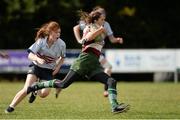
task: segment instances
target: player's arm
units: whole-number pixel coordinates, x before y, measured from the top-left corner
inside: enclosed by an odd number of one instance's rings
[[[56,62],[56,65],[54,70],[52,74],[55,75],[59,72],[60,68],[64,62],[65,57],[64,59],[64,57],[60,57]]]
[[[61,67],[64,62],[65,57],[64,59],[64,57],[60,57],[56,62],[56,65],[54,70],[52,74],[53,76],[57,74],[59,72]],[[61,88],[56,88],[55,93],[55,98],[58,98],[59,95],[62,90]]]
[[[104,24],[106,31],[108,37],[111,43],[118,43],[123,44],[123,38],[119,37],[114,37],[113,32],[109,23],[106,21]]]
[[[123,38],[119,37],[114,37],[113,33],[112,35],[108,36],[110,41],[112,42],[110,43],[116,43],[123,44]]]
[[[35,54],[31,52],[30,52],[28,56],[28,59],[32,61],[35,61],[41,64],[44,64],[46,62],[44,61],[46,60],[42,59]]]
[[[97,30],[93,31],[90,31],[88,27],[85,28],[85,31],[83,35],[82,40],[85,40],[90,41],[95,39],[95,37],[96,37],[102,33],[106,31],[105,30],[103,26],[99,27]]]
[[[61,57],[56,61],[56,65],[54,70],[52,74],[52,75],[56,75],[60,70],[60,68],[64,62],[65,57]],[[62,90],[61,88],[56,88],[55,95],[56,98],[58,98],[59,94]]]
[[[73,29],[74,35],[78,43],[79,43],[80,39],[81,41],[80,30],[80,25],[79,24],[73,27]]]

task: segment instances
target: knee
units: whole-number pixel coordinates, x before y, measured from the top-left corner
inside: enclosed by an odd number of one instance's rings
[[[40,97],[43,98],[47,97],[49,94],[39,94]]]
[[[105,71],[104,72],[108,74],[110,76],[111,76],[112,70],[107,68],[103,70]]]
[[[44,98],[48,95],[38,95],[42,98]]]
[[[43,92],[45,91],[41,92],[38,94],[41,98],[44,98],[48,96],[49,95],[49,91],[47,91]]]
[[[20,93],[25,95],[26,94],[27,96],[27,88],[25,87],[19,91]]]

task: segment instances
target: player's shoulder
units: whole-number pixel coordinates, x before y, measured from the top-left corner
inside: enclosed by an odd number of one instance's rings
[[[62,46],[66,46],[66,43],[64,42],[65,41],[60,38],[59,37],[57,41],[59,45],[60,44]]]
[[[36,40],[36,44],[41,45],[45,44],[47,39],[46,37],[44,38],[39,38]]]
[[[85,21],[81,20],[79,22],[80,25],[86,25]]]
[[[84,30],[86,26],[86,25],[85,21],[81,20],[80,22],[79,20],[79,24],[80,30]]]
[[[104,26],[110,26],[109,22],[105,21],[104,24]]]

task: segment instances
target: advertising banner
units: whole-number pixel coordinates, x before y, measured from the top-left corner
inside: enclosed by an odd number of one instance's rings
[[[118,72],[122,73],[120,72],[171,72],[175,71],[176,67],[176,51],[174,50],[166,50],[162,49],[154,50],[150,50],[144,49],[146,50],[106,50],[106,56],[107,60],[111,63],[113,67],[112,72],[118,73]]]
[[[129,49],[121,50],[114,50],[110,49],[112,50],[105,50],[105,55],[107,59],[112,65],[113,67],[112,72],[115,73],[125,73],[132,72],[136,73],[141,72],[173,72],[178,68],[180,68],[180,50],[178,49],[158,49],[154,50],[150,49],[143,49],[137,50],[139,49],[135,49],[127,50]],[[8,59],[4,59],[0,57],[0,73],[25,73],[28,71],[31,61],[27,59],[28,54],[26,50],[7,50],[8,55],[9,54],[10,58]],[[66,73],[68,72],[70,67],[73,62],[78,56],[81,50],[77,49],[68,49],[66,54],[66,58],[65,61],[60,70],[61,73]]]
[[[5,59],[0,57],[0,73],[26,73],[28,71],[29,67],[29,65],[31,62],[28,58],[28,52],[25,50],[7,50],[6,52],[8,53],[9,57],[9,59]],[[67,50],[65,61],[63,65],[61,67],[60,71],[61,73],[65,73],[68,72],[69,69],[71,64],[72,64],[75,59],[76,58],[77,58],[80,52],[80,50],[76,50],[72,49],[73,50]]]
[[[30,63],[30,62],[27,58],[28,53],[27,52],[26,50],[7,50],[8,56],[9,54],[9,59],[0,58],[0,72],[8,72],[19,73],[23,73],[27,71],[28,70],[28,66]]]

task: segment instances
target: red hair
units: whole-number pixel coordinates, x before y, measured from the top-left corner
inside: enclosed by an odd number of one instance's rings
[[[50,32],[51,31],[55,31],[59,29],[60,29],[60,25],[56,22],[55,21],[51,21],[49,22],[42,25],[42,26],[38,31],[36,35],[35,41],[40,38],[46,38],[44,37],[49,36]]]

